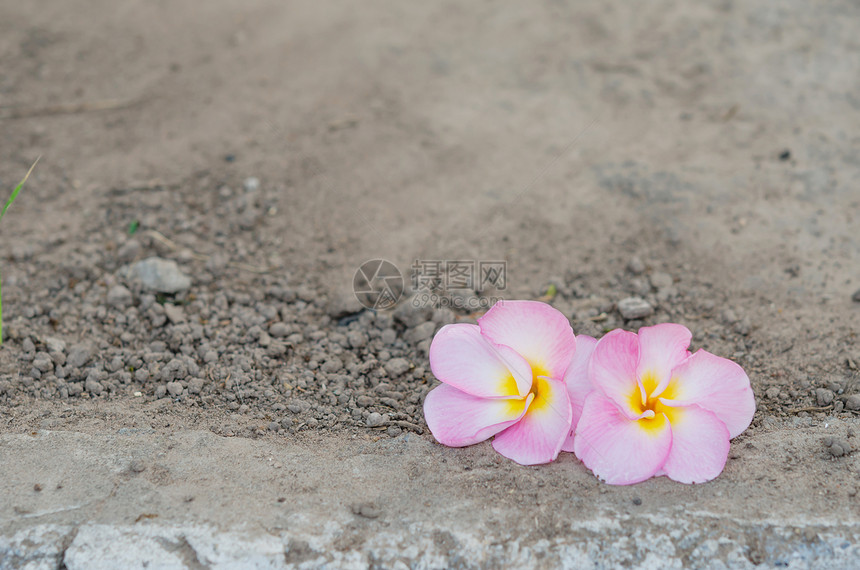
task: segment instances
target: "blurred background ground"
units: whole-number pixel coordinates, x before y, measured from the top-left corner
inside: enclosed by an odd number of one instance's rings
[[[645,537],[658,530],[653,517],[675,516],[702,530],[700,542],[658,554],[688,564],[713,558],[694,551],[716,535],[735,541],[713,557],[734,566],[836,554],[825,535],[849,536],[857,521],[860,304],[851,297],[859,289],[860,141],[858,7],[851,3],[661,2],[635,7],[619,2],[366,4],[219,0],[205,3],[86,2],[7,3],[0,10],[0,187],[11,189],[38,155],[43,159],[0,229],[6,341],[0,351],[0,419],[5,537],[54,523],[59,548],[42,559],[61,561],[81,525],[206,524],[233,531],[239,519],[278,541],[288,563],[322,563],[324,522],[339,521],[340,553],[356,552],[386,532],[408,536],[411,523],[448,533],[432,543],[446,566],[457,552],[488,552],[494,540],[529,548],[558,554],[571,540],[598,541],[592,559],[629,532],[604,543],[580,534],[587,521],[628,517]],[[609,329],[678,321],[694,331],[694,346],[737,360],[749,372],[759,407],[751,429],[735,441],[725,473],[713,484],[688,488],[660,479],[623,490],[600,485],[569,455],[546,467],[524,468],[498,461],[487,444],[459,451],[436,447],[423,422],[421,400],[434,383],[425,354],[429,337],[444,323],[474,319],[473,311],[399,309],[373,314],[352,297],[353,274],[365,260],[393,261],[408,280],[414,260],[505,260],[508,268],[504,298],[541,298],[553,286],[552,303],[570,317],[575,331],[599,336]],[[191,280],[169,294],[151,290],[127,268],[153,255],[171,261]],[[213,480],[204,456],[186,466],[168,452],[174,437],[191,457],[194,437],[236,453],[235,467]],[[202,499],[187,488],[218,491],[225,485],[248,489],[246,504]],[[303,457],[311,449],[316,460],[262,475],[272,456]],[[648,304],[641,317],[622,313],[618,304],[633,296]],[[58,511],[85,502],[72,492],[75,478],[99,505]],[[773,521],[786,526],[774,540],[786,548],[767,547]],[[150,503],[118,498],[123,488],[141,492]],[[460,508],[435,504],[443,489]],[[48,481],[68,491],[34,491]],[[279,522],[287,504],[293,531]]]

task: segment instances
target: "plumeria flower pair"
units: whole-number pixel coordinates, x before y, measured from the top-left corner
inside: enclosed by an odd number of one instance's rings
[[[566,316],[547,304],[533,301],[500,301],[475,324],[454,324],[443,327],[432,341],[429,358],[434,375],[443,383],[428,394],[424,404],[426,421],[436,440],[445,445],[461,448],[494,437],[493,447],[504,456],[526,466],[551,462],[563,451],[571,451],[600,478],[611,484],[632,484],[660,474],[685,483],[699,483],[713,479],[724,469],[731,439],[747,428],[756,409],[749,379],[739,365],[701,350],[692,355],[688,349],[692,333],[681,325],[665,324],[642,328],[637,334],[617,329],[598,340],[585,335],[575,336]]]

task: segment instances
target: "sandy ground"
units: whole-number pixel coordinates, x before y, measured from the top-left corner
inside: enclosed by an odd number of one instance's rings
[[[43,159],[0,229],[6,338],[0,353],[0,567],[113,567],[124,554],[129,567],[219,567],[241,560],[255,566],[613,566],[618,565],[856,567],[860,473],[856,452],[860,303],[851,300],[860,285],[860,79],[859,8],[850,2],[658,2],[634,8],[623,2],[461,3],[216,1],[163,3],[101,1],[5,3],[0,11],[0,186],[11,189],[38,155]],[[459,450],[438,447],[424,426],[419,403],[434,382],[426,359],[426,334],[445,322],[475,318],[465,311],[372,315],[352,298],[353,273],[365,260],[390,259],[407,277],[414,260],[506,260],[506,298],[538,298],[555,285],[554,304],[585,334],[674,320],[694,331],[694,346],[737,360],[749,372],[759,407],[751,429],[735,440],[725,472],[713,483],[689,488],[661,478],[625,489],[603,486],[567,453],[552,465],[524,468],[499,459],[487,444]],[[125,274],[123,267],[153,255],[177,261],[192,285],[175,296],[152,295]],[[645,319],[624,320],[615,305],[630,295],[643,297],[655,308]]]

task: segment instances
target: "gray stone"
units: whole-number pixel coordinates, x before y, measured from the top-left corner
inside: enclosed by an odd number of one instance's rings
[[[456,315],[453,310],[446,307],[442,307],[434,310],[432,317],[433,322],[437,323],[437,325],[443,325],[450,324],[454,323],[456,319]]]
[[[27,353],[31,353],[35,351],[35,345],[30,338],[25,338],[22,342],[21,348],[23,352]]]
[[[329,294],[327,308],[328,314],[336,318],[354,314],[361,312],[364,308],[356,297],[354,292],[350,288],[349,290],[343,289],[332,290]],[[299,296],[311,301],[315,300],[317,296],[315,292],[299,290]]]
[[[748,335],[752,328],[750,319],[747,317],[743,317],[736,323],[733,328],[735,332],[741,335]]]
[[[93,349],[90,345],[83,343],[72,345],[66,362],[73,368],[81,368],[89,362],[93,354]]]
[[[338,372],[343,369],[343,363],[338,357],[334,356],[330,356],[321,366],[322,371],[330,374]]]
[[[816,397],[816,401],[819,406],[827,406],[832,403],[834,398],[834,394],[831,390],[823,388],[818,388],[815,392]]]
[[[720,316],[721,320],[724,324],[733,324],[737,322],[738,318],[735,312],[731,308],[727,308],[722,311]]]
[[[122,357],[116,356],[105,366],[109,372],[116,372],[123,368],[124,363]]]
[[[66,349],[66,343],[61,339],[54,337],[47,337],[43,340],[49,353],[64,353]]]
[[[260,180],[255,177],[248,177],[243,181],[243,186],[246,192],[253,192],[259,189],[260,185]]]
[[[393,329],[389,328],[382,331],[381,338],[382,342],[386,345],[393,345],[397,338],[397,332]]]
[[[855,395],[848,396],[845,401],[845,408],[852,410],[860,410],[860,394],[853,394]]]
[[[176,262],[158,257],[151,257],[135,263],[128,268],[125,272],[128,278],[139,282],[148,290],[164,293],[176,293],[188,289],[191,285],[191,279],[180,270]]]
[[[429,338],[432,337],[436,330],[436,323],[429,321],[419,325],[407,333],[410,342],[416,343]]]
[[[132,304],[133,298],[131,291],[123,285],[116,285],[109,290],[106,298],[108,305],[118,308],[124,308],[129,306]]]
[[[188,385],[188,389],[189,393],[194,394],[200,394],[205,384],[205,380],[198,378],[194,378],[189,381]]]
[[[621,315],[624,319],[629,320],[644,318],[653,314],[653,307],[644,299],[636,297],[629,297],[618,302],[618,309]]]
[[[171,323],[176,324],[182,323],[186,321],[186,317],[182,306],[169,303],[166,303],[163,305],[164,313],[167,318]]]
[[[372,428],[381,426],[385,424],[387,420],[387,416],[384,415],[377,412],[372,412],[374,413],[369,414],[365,421],[367,426],[368,427]]]
[[[393,312],[393,318],[404,324],[408,328],[413,328],[430,319],[433,313],[433,307],[422,303],[422,299],[420,294],[416,293],[409,298],[401,300]]]
[[[126,263],[133,261],[140,253],[142,249],[141,244],[135,239],[130,239],[117,250],[117,258],[119,262]]]
[[[367,335],[362,331],[354,330],[347,333],[347,338],[349,345],[353,348],[359,348],[364,347],[367,343]]]
[[[406,373],[411,367],[410,363],[403,358],[394,358],[385,363],[385,371],[392,377],[398,377]]]
[[[265,331],[261,331],[257,340],[257,344],[264,348],[270,346],[272,342],[271,336]]]
[[[85,382],[85,386],[86,391],[94,395],[99,395],[103,392],[103,387],[101,383],[96,380],[91,376],[88,376]]]
[[[175,380],[182,380],[187,376],[188,372],[186,365],[183,361],[177,358],[174,358],[167,363],[161,370],[160,375],[161,379],[166,382],[171,382]]]
[[[53,370],[54,364],[51,358],[47,353],[43,352],[37,352],[33,361],[33,367],[43,373]]]
[[[173,396],[180,396],[183,390],[183,387],[181,383],[177,381],[171,381],[173,382],[168,382],[166,386],[167,392]]]
[[[646,267],[642,260],[639,257],[635,256],[630,259],[627,265],[627,269],[631,273],[635,275],[639,275],[643,273],[646,269]]]
[[[655,289],[660,290],[668,288],[673,285],[673,278],[669,274],[661,272],[654,272],[650,277],[650,283]]]
[[[281,338],[285,337],[289,334],[290,330],[286,323],[280,322],[274,322],[269,328],[269,334],[273,337],[277,338]]]

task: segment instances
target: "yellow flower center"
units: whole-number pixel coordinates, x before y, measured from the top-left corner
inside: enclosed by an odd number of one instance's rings
[[[666,388],[658,392],[659,380],[654,372],[648,371],[642,375],[641,379],[643,390],[637,385],[630,395],[629,400],[631,409],[640,415],[645,414],[638,422],[642,428],[649,432],[655,433],[662,429],[666,421],[672,422],[682,411],[678,408],[665,405],[659,399],[673,400],[677,387],[676,378],[671,379]]]
[[[528,394],[521,398],[513,398],[509,400],[510,404],[510,413],[520,413],[529,401],[527,413],[535,412],[539,413],[546,410],[549,406],[547,398],[551,392],[551,388],[546,380],[539,377],[548,375],[548,371],[545,367],[538,365],[530,364],[532,371],[532,383]],[[504,385],[504,393],[516,396],[517,392],[517,386],[514,378],[511,375]]]
[[[535,412],[539,412],[546,409],[548,405],[546,397],[550,390],[548,383],[544,378],[533,377],[532,386],[530,392],[534,397],[534,398],[528,409],[528,413]]]

